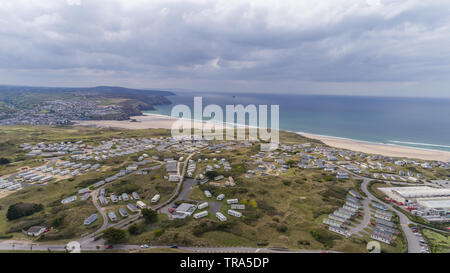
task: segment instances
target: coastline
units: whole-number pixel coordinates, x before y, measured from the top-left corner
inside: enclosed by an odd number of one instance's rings
[[[393,144],[386,144],[371,142],[350,139],[330,136],[319,135],[301,132],[294,132],[309,138],[319,140],[332,147],[373,154],[378,154],[386,156],[410,158],[412,159],[433,160],[450,162],[450,152],[446,151],[428,149],[404,146]],[[87,126],[95,126],[100,128],[113,127],[127,129],[171,129],[173,123],[177,120],[183,120],[186,122],[191,122],[192,126],[196,127],[201,125],[202,121],[191,121],[190,119],[176,118],[159,114],[151,114],[147,113],[142,116],[135,116],[130,118],[137,120],[134,122],[127,120],[123,121],[107,120],[96,120],[76,121],[74,125]],[[224,127],[229,125],[225,124]]]
[[[427,160],[433,160],[450,162],[450,152],[444,151],[404,146],[393,144],[387,144],[364,141],[338,137],[320,135],[298,132],[300,134],[306,137],[319,140],[328,145],[337,148],[346,149],[359,152],[374,154],[378,154],[386,156],[411,158]]]

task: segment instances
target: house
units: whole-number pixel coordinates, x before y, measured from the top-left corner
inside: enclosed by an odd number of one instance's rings
[[[36,237],[41,235],[42,234],[47,231],[47,228],[43,226],[32,226],[26,231],[23,232],[29,236],[31,236]]]

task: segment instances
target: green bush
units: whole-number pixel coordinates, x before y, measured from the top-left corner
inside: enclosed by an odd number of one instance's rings
[[[28,203],[17,203],[12,205],[8,208],[7,215],[6,215],[8,220],[14,220],[22,217],[31,215],[44,209],[42,204]]]

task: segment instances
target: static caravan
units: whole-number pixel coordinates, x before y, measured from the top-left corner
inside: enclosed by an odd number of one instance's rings
[[[209,206],[208,202],[204,202],[200,204],[199,203],[198,208],[199,210],[203,209]]]
[[[145,203],[141,201],[137,201],[136,204],[136,205],[139,209],[143,209],[147,207]]]
[[[197,213],[192,216],[196,219],[198,219],[204,217],[206,217],[208,215],[208,211],[203,211],[198,213]]]
[[[227,217],[220,212],[218,212],[217,211],[216,216],[220,221],[225,222],[227,219]]]
[[[240,212],[238,212],[230,209],[227,211],[229,215],[234,216],[239,218],[242,217],[242,213]]]
[[[160,195],[158,194],[156,194],[151,200],[152,203],[157,203],[160,199]]]
[[[108,218],[109,217],[111,221],[116,221],[117,219],[117,217],[115,213],[113,212],[109,212],[108,214]]]

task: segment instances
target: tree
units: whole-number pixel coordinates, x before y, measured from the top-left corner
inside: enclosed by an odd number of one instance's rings
[[[207,175],[208,179],[212,180],[213,179],[219,175],[218,172],[217,172],[213,170],[214,171],[210,171],[206,172],[206,177]]]
[[[111,227],[111,228],[106,229],[103,233],[103,240],[104,238],[107,243],[112,243],[112,244],[120,242],[126,238],[126,233],[124,230]]]
[[[140,233],[139,227],[135,224],[131,225],[128,229],[128,232],[133,235],[136,235]]]
[[[141,212],[146,222],[151,223],[156,221],[157,217],[157,212],[154,210],[147,208],[143,209],[142,208]]]
[[[43,206],[42,204],[28,203],[18,203],[11,205],[8,209],[6,217],[9,221],[22,217],[31,215],[36,212],[43,210]]]
[[[4,157],[0,158],[0,165],[5,165],[10,163],[10,160],[6,158],[2,158]]]

